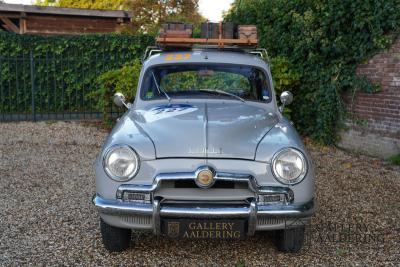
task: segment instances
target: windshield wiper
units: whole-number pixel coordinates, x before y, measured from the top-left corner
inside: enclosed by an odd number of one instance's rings
[[[246,101],[242,98],[232,93],[227,92],[222,90],[219,90],[215,89],[217,90],[205,89],[200,89],[197,91],[204,92],[213,93],[217,93],[230,96],[235,98],[243,102],[244,102]]]
[[[157,82],[156,78],[154,74],[154,72],[152,72],[152,76],[158,91],[160,94],[163,93],[165,95],[169,102],[171,101],[171,99],[167,93],[161,88]]]

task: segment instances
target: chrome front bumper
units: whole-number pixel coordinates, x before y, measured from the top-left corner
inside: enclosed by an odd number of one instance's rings
[[[308,218],[314,214],[314,199],[311,199],[309,202],[300,204],[291,203],[285,204],[278,204],[258,205],[255,199],[251,200],[248,204],[224,205],[220,205],[200,203],[187,203],[175,204],[163,203],[157,199],[154,199],[152,204],[125,202],[121,200],[107,200],[96,194],[93,199],[93,203],[101,214],[111,215],[148,216],[152,216],[152,228],[155,234],[160,234],[160,228],[161,218],[206,218],[210,219],[227,218],[233,219],[240,218],[248,220],[248,235],[253,235],[256,230],[257,222],[257,217],[268,217],[289,219],[304,218]]]

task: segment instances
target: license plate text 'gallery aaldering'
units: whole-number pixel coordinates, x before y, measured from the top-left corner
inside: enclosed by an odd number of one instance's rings
[[[176,220],[167,220],[163,220],[162,226],[164,234],[171,238],[196,239],[240,239],[245,237],[245,220],[226,220],[222,221],[218,220],[195,220]]]

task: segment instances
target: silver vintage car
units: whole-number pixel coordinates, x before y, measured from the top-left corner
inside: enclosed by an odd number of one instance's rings
[[[108,137],[95,163],[96,191],[93,202],[100,215],[100,226],[104,245],[110,251],[120,251],[128,248],[131,241],[131,230],[151,230],[154,234],[171,238],[210,239],[236,239],[254,235],[256,231],[275,231],[277,248],[282,251],[295,252],[300,250],[303,245],[305,226],[314,212],[314,171],[311,159],[294,127],[282,114],[283,105],[290,104],[293,98],[290,92],[283,92],[280,97],[282,104],[278,107],[268,63],[257,53],[242,50],[212,49],[186,49],[153,53],[144,61],[134,102],[129,104],[121,93],[117,93],[114,98],[116,104],[127,108],[126,113],[121,117]]]

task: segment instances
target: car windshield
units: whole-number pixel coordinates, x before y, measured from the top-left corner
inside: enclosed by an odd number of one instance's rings
[[[253,67],[240,65],[200,64],[184,65],[177,64],[173,65],[166,65],[154,67],[147,71],[143,80],[140,96],[144,100],[184,98],[223,98],[241,101],[247,100],[268,102],[271,98],[269,84],[265,75],[260,69]]]

